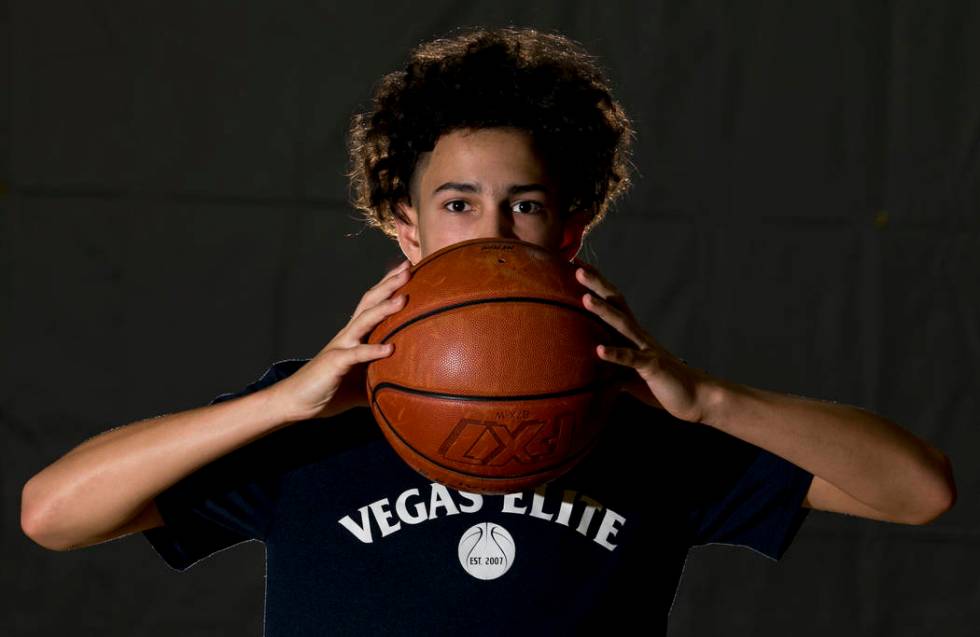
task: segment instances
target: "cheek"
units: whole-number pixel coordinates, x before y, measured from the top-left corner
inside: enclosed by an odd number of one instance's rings
[[[544,241],[556,248],[560,246],[563,236],[563,227],[559,224],[549,224],[540,230]]]
[[[531,243],[553,250],[557,249],[560,245],[561,238],[553,229],[539,226],[530,226],[518,229],[516,233],[517,237],[522,240]]]
[[[469,238],[464,227],[453,219],[444,219],[446,218],[422,226],[420,234],[423,251],[427,255],[447,246]]]

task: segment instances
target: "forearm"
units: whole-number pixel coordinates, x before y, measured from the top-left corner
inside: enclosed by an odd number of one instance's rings
[[[274,386],[234,400],[140,421],[108,431],[84,442],[38,473],[25,484],[22,495],[22,517],[24,528],[35,541],[51,547],[71,546],[119,528],[143,510],[157,494],[204,465],[292,421],[281,409]]]
[[[948,459],[941,451],[890,421],[861,408],[778,393],[713,379],[710,403],[702,422],[771,452],[822,478],[872,508],[901,519],[916,519],[924,517],[950,498],[953,487]]]

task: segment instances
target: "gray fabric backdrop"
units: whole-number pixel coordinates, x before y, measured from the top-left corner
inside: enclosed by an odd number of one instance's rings
[[[980,240],[980,10],[974,1],[901,3],[567,2],[293,3],[9,2],[0,5],[0,310],[3,554],[0,582],[5,635],[260,635],[263,609],[264,547],[255,541],[225,552],[181,575],[170,570],[139,535],[67,553],[47,552],[22,535],[19,525],[20,488],[30,476],[88,437],[134,420],[190,408],[255,380],[273,360],[313,355],[343,326],[360,297],[399,253],[393,242],[360,226],[346,200],[344,135],[350,114],[363,107],[375,80],[401,64],[410,45],[460,25],[509,23],[561,30],[599,55],[637,128],[637,185],[588,240],[583,255],[618,285],[651,334],[676,354],[720,377],[763,388],[853,404],[873,410],[943,448],[954,461],[960,501],[935,524],[917,528],[813,511],[784,560],[774,563],[747,549],[721,545],[692,549],[671,616],[670,635],[968,635],[980,621],[977,491]]]

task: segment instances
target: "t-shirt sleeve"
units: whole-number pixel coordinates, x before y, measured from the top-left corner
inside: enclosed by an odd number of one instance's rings
[[[693,545],[720,543],[750,547],[777,562],[782,557],[811,510],[801,505],[814,477],[811,473],[773,453],[706,425],[685,423],[688,443],[683,455],[689,465],[688,513]]]
[[[263,541],[274,518],[281,474],[277,471],[276,452],[271,446],[278,432],[274,432],[217,459],[185,477],[156,496],[155,501],[165,526],[144,530],[143,535],[169,566],[182,572],[204,558],[243,542],[253,540]],[[211,401],[212,405],[252,393],[281,380],[303,365],[305,360],[291,360],[275,363],[257,380],[239,391],[223,393]]]

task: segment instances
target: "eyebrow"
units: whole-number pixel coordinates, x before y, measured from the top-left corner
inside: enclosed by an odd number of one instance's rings
[[[468,182],[446,182],[439,186],[433,191],[432,196],[444,191],[451,190],[474,193],[478,194],[482,193],[482,189],[481,185]],[[551,192],[545,185],[536,183],[531,184],[513,185],[507,190],[509,195],[521,194],[526,192],[537,191],[547,195]]]

